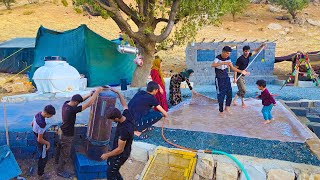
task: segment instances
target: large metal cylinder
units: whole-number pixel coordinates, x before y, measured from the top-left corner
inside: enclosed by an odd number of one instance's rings
[[[98,97],[93,106],[91,106],[89,122],[88,123],[87,136],[86,149],[88,157],[95,160],[99,161],[102,154],[108,151],[108,149],[112,127],[112,120],[108,119],[107,118],[110,112],[115,106],[117,97],[114,92],[107,90],[109,91],[104,91],[100,93]]]

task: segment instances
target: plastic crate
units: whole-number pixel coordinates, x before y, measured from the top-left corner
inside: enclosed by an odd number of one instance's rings
[[[158,147],[155,151],[154,155],[151,156],[142,173],[139,180],[151,180],[149,179],[158,180],[191,180],[194,172],[197,160],[196,153],[188,151],[181,150],[175,149],[170,149],[162,147]]]

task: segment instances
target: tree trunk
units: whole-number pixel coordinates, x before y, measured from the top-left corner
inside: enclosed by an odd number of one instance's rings
[[[142,51],[143,61],[143,65],[142,67],[138,66],[137,67],[134,72],[132,80],[131,87],[145,87],[146,85],[147,79],[150,74],[152,62],[154,58],[155,48],[155,43],[150,43],[143,47],[140,47],[139,49],[141,53]]]
[[[232,13],[233,22],[236,22],[236,17],[235,19],[236,13]]]

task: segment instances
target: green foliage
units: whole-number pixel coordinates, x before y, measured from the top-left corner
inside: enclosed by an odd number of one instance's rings
[[[223,13],[223,0],[198,0],[196,1],[192,0],[182,0],[181,4],[178,10],[177,17],[181,21],[177,24],[176,29],[173,33],[173,35],[157,45],[157,50],[164,50],[168,48],[166,47],[171,47],[175,45],[179,46],[184,45],[188,42],[194,41],[198,31],[205,26],[210,25],[214,25],[219,22],[219,18]],[[171,6],[171,1],[167,0],[165,3],[167,6]]]
[[[83,12],[82,9],[81,9],[78,7],[74,7],[74,9],[77,14],[81,14]]]
[[[63,5],[63,6],[67,7],[68,5],[68,4],[67,0],[61,0],[61,2]]]
[[[225,11],[223,10],[224,6],[223,5],[225,0],[179,0],[180,4],[176,12],[175,23],[174,27],[170,27],[170,34],[165,40],[161,40],[157,41],[157,50],[161,50],[174,45],[183,45],[190,41],[194,40],[197,34],[198,30],[207,25],[213,25],[217,23],[220,17]],[[140,24],[135,24],[138,26],[139,32],[137,33],[142,33],[141,36],[146,38],[150,35],[155,35],[156,27],[152,25],[152,20],[159,18],[169,19],[170,12],[174,1],[172,0],[163,0],[163,4],[158,1],[154,1],[157,3],[153,4],[152,5],[151,1],[140,0],[136,0],[132,3],[126,3],[129,8],[133,13],[138,21],[140,21]],[[76,6],[90,6],[104,18],[107,18],[114,15],[112,13],[107,11],[94,1],[90,0],[74,0]],[[145,7],[145,3],[149,5],[141,13],[138,4],[143,2]],[[132,18],[129,14],[128,18],[123,16],[123,19],[128,20]],[[163,33],[165,31],[166,27],[165,26],[162,30]],[[101,0],[101,2],[107,2],[102,0]],[[163,27],[162,25],[166,23],[162,23],[161,27]],[[120,8],[117,9],[121,12]]]
[[[5,5],[8,10],[11,9],[11,3],[14,3],[16,1],[12,0],[0,0],[0,2],[1,2]]]
[[[276,5],[278,5],[282,7],[283,9],[287,10],[287,12],[291,15],[293,19],[296,19],[297,15],[297,13],[305,8],[309,4],[309,0],[270,0],[270,2]]]
[[[27,10],[23,12],[23,15],[30,15],[36,12],[32,10]]]
[[[223,5],[224,8],[223,9],[227,12],[232,14],[233,20],[234,22],[235,20],[235,18],[236,14],[240,14],[241,13],[246,9],[250,2],[250,0],[225,0],[224,4]]]

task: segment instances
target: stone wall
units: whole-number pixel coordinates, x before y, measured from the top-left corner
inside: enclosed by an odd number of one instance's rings
[[[215,84],[214,79],[215,75],[214,70],[211,65],[215,57],[221,53],[224,46],[231,46],[233,49],[230,56],[234,65],[236,63],[236,59],[243,54],[242,46],[249,45],[252,51],[257,48],[261,45],[261,42],[222,42],[220,43],[195,43],[187,46],[186,51],[186,61],[187,67],[192,69],[195,71],[194,76],[191,77],[191,81],[195,83],[195,85],[210,85]],[[272,83],[277,77],[273,75],[275,55],[275,51],[276,43],[267,43],[267,48],[261,52],[257,58],[248,69],[251,74],[246,80],[246,84],[254,84],[259,79],[265,79],[268,83]],[[233,73],[230,73],[230,76],[233,77]]]
[[[303,180],[308,180],[320,178],[320,167],[277,160],[263,159],[248,156],[234,155],[243,165],[249,176],[251,180],[296,180],[294,179]],[[244,173],[241,170],[232,160],[225,156],[221,155],[211,154],[197,153],[198,160],[196,166],[193,177],[193,180],[246,180]],[[131,158],[140,162],[147,163],[149,158],[154,152],[157,146],[151,144],[140,142],[133,142],[132,149]]]

